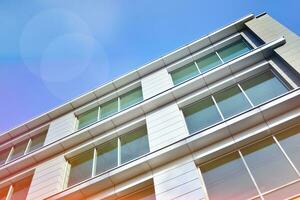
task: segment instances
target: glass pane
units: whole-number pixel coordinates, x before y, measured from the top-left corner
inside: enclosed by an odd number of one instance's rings
[[[7,148],[9,149],[4,149],[4,150],[0,152],[0,165],[3,165],[6,161],[9,153],[11,149],[12,148]]]
[[[153,200],[157,199],[155,197],[155,193],[153,185],[152,187],[150,187],[134,193],[135,194],[130,194],[124,197],[120,198],[120,200]]]
[[[101,145],[98,147],[97,148],[97,162],[96,173],[98,174],[103,172],[109,169],[116,167],[118,164],[118,150],[117,139],[111,141]]]
[[[196,62],[201,72],[203,73],[221,64],[222,64],[222,62],[216,54],[214,51],[213,53],[209,54],[204,57],[197,60]]]
[[[44,144],[44,143],[46,136],[47,132],[43,133],[42,133],[35,136],[31,139],[31,143],[30,145],[29,152],[31,152],[43,146]]]
[[[214,95],[214,96],[221,111],[224,117],[227,118],[239,113],[252,107],[244,95],[238,87],[239,86],[235,86],[226,89],[223,91]]]
[[[8,193],[9,187],[8,185],[8,187],[0,188],[0,200],[6,200],[6,197]]]
[[[20,181],[15,183],[14,185],[13,183],[13,191],[12,195],[11,200],[22,200],[26,199],[28,191],[29,191],[30,183],[31,185],[32,176],[25,178]]]
[[[282,83],[271,71],[268,71],[258,76],[252,78],[241,83],[241,86],[250,99],[255,106],[275,97],[288,91],[288,90]]]
[[[217,51],[220,56],[223,60],[225,62],[226,62],[235,58],[251,50],[250,46],[245,41],[241,39],[241,40],[235,42],[229,45],[224,47],[221,49]]]
[[[171,75],[174,85],[176,85],[198,75],[199,73],[199,72],[195,64],[194,63],[190,63],[190,64],[184,66],[171,72]]]
[[[149,152],[149,148],[147,132],[146,127],[142,127],[140,128],[135,130],[130,133],[123,135],[120,137],[121,143],[121,163],[124,163],[140,156]]]
[[[272,138],[270,138],[250,146],[242,150],[242,154],[243,154],[247,164],[257,184],[261,191],[261,192],[265,192],[269,190],[280,186],[298,178],[297,175],[277,145],[273,142]]]
[[[292,198],[290,197],[298,196],[298,200],[299,200],[300,182],[297,182],[292,184],[277,190],[268,194],[264,195],[264,199],[267,200],[283,200],[281,199],[297,200],[297,198]]]
[[[93,156],[93,150],[92,150],[81,153],[80,155],[79,155],[69,160],[69,162],[71,166],[69,178],[68,182],[68,186],[72,186],[73,185],[89,178],[92,176]]]
[[[208,194],[210,200],[230,200],[234,199],[237,200],[241,199],[242,200],[250,198],[259,195],[253,183],[247,170],[238,154],[239,153],[232,153],[228,155],[206,164],[200,167],[206,187]]]
[[[24,155],[28,142],[28,141],[29,140],[25,141],[14,146],[13,151],[9,158],[9,161],[11,161]]]
[[[299,171],[300,171],[300,158],[299,154],[300,150],[300,128],[298,127],[296,128],[295,128],[280,134],[275,137],[279,140],[279,142],[287,154]]]
[[[211,98],[212,97],[209,97],[193,104],[183,109],[183,111],[188,129],[191,134],[202,129],[218,122],[222,120],[222,119]]]
[[[117,112],[118,112],[118,98],[114,98],[116,99],[113,99],[107,102],[100,106],[101,119],[105,118]]]
[[[78,118],[78,129],[80,129],[89,125],[97,121],[98,115],[98,107],[95,108],[84,113],[79,115]]]
[[[120,97],[120,104],[121,110],[122,110],[130,106],[142,101],[143,99],[142,90],[140,86],[139,88],[137,88],[125,94]]]

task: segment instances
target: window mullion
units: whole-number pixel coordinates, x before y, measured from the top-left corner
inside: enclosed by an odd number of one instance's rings
[[[30,138],[25,149],[24,154],[25,156],[29,151],[30,147],[32,143],[32,139]]]
[[[289,157],[284,150],[279,142],[275,136],[272,136],[274,140],[278,146],[280,150],[284,155],[292,167],[295,171],[300,178],[300,174],[298,170],[293,163]]]
[[[97,121],[100,121],[101,117],[101,106],[99,106],[98,109]]]
[[[13,153],[14,149],[14,146],[12,146],[9,153],[5,162],[5,164],[9,162],[10,158]]]
[[[225,63],[218,53],[219,52],[215,51],[216,54],[223,64],[224,63]]]
[[[119,96],[118,99],[118,112],[121,111],[121,100]]]
[[[6,200],[11,200],[13,192],[13,185],[10,185],[7,195],[5,199]]]
[[[118,156],[118,166],[121,165],[121,144],[120,137],[118,137],[117,140]]]
[[[249,102],[252,107],[254,107],[253,103],[251,101],[248,96],[243,89],[239,83],[237,84],[239,88],[246,98],[248,102]]]
[[[213,95],[211,95],[211,97],[220,115],[222,119],[222,120],[226,120],[225,119],[216,101]]]
[[[194,63],[199,73],[199,74],[203,74],[202,73],[196,61],[194,61]]]
[[[93,157],[92,172],[92,176],[93,178],[96,174],[97,159],[97,150],[98,149],[94,148],[93,153]]]
[[[253,183],[254,184],[257,191],[261,199],[264,199],[260,190],[254,178],[254,177],[251,172],[250,169],[247,164],[240,150],[238,150],[238,152],[244,165],[245,166],[248,173]]]

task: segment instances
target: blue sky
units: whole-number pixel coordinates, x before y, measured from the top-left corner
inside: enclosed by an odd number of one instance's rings
[[[259,14],[265,11],[299,35],[300,31],[300,22],[299,11],[300,5],[299,1],[229,0],[224,1],[160,0],[63,0],[0,0],[0,7],[0,101],[0,133],[16,126],[106,82],[132,70],[175,49],[250,13]]]

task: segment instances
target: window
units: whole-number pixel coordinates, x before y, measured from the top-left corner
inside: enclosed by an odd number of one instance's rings
[[[44,143],[46,136],[47,132],[41,134],[39,134],[33,137],[31,140],[29,148],[29,152],[31,152],[38,149],[44,145]]]
[[[261,191],[261,192],[265,192],[271,189],[279,186],[289,182],[293,180],[297,179],[297,174],[292,168],[288,161],[278,147],[271,138],[258,143],[257,143],[246,148],[241,150],[242,153],[249,168],[255,179],[257,184]]]
[[[216,67],[245,53],[251,50],[252,49],[248,43],[243,39],[241,39],[231,44],[226,46],[219,50],[215,52],[213,52],[203,57],[198,59],[194,62],[192,62],[171,72],[170,72],[174,85],[177,85],[196,76],[197,76],[202,73],[204,73]]]
[[[99,107],[95,108],[84,113],[79,115],[78,118],[78,128],[80,129],[84,127],[97,121],[98,119],[98,108]]]
[[[6,161],[10,152],[11,148],[7,149],[5,149],[0,152],[0,165],[6,164],[5,163]]]
[[[16,182],[11,185],[7,186],[3,188],[0,188],[0,200],[7,200],[5,199],[14,200],[21,200],[26,199],[28,193],[32,178],[32,176],[27,176],[29,177],[24,178],[19,181]],[[12,187],[12,189],[11,190],[8,188]]]
[[[126,134],[120,137],[121,145],[121,163],[124,163],[133,159],[149,152],[149,147],[147,133],[146,127],[142,127],[142,128],[136,130],[128,134]]]
[[[171,76],[174,84],[176,85],[180,83],[184,82],[184,81],[196,76],[200,73],[199,72],[195,64],[193,63],[191,63],[185,66],[175,70],[172,73],[171,71]]]
[[[222,119],[216,107],[211,98],[212,97],[207,97],[209,98],[204,99],[189,106],[183,109],[183,111],[185,118],[186,123],[190,133],[193,133],[207,127],[216,123],[222,120]]]
[[[122,110],[127,108],[137,103],[142,101],[143,99],[142,91],[140,87],[138,88],[133,90],[125,94],[120,96],[120,109]]]
[[[298,171],[300,171],[300,158],[299,154],[300,150],[300,129],[298,128],[294,129],[290,130],[292,131],[286,131],[276,136],[276,137],[281,145],[296,167],[297,167]]]
[[[253,182],[252,181],[250,176],[240,157],[237,152],[235,152],[206,164],[205,164],[200,167],[207,191],[210,200],[229,200],[233,199],[238,200],[249,199],[254,196],[258,195],[258,193]]]
[[[238,87],[239,86],[234,86],[229,88],[228,88],[214,95],[214,96],[219,107],[224,117],[227,118],[239,113],[250,108],[251,106],[250,104],[243,93],[242,92]]]
[[[19,181],[14,184],[13,185],[13,192],[11,198],[11,200],[17,200],[26,199],[27,193],[28,193],[32,178],[33,177],[28,177]]]
[[[47,131],[34,136],[28,140],[28,139],[17,144],[12,147],[10,147],[1,151],[0,152],[0,165],[2,165],[6,163],[14,160],[22,156],[35,150],[36,150],[44,145],[44,143],[47,133]]]
[[[0,189],[0,200],[6,200],[6,196],[7,196],[9,190],[9,186],[1,188]]]
[[[119,97],[112,99],[105,103],[84,113],[77,116],[78,124],[78,129],[81,129],[93,123],[108,117],[116,113],[133,105],[143,100],[142,89],[141,87],[138,87],[124,94]]]
[[[119,200],[153,200],[157,199],[155,197],[155,193],[154,186],[152,185],[150,186],[149,186],[133,193],[120,198],[117,199]]]
[[[99,174],[115,167],[118,165],[118,141],[119,140],[115,139],[97,147],[97,162],[96,173]]]
[[[26,141],[21,143],[20,143],[14,146],[12,150],[12,152],[8,160],[10,161],[15,160],[15,159],[20,157],[24,155],[25,154],[26,146],[27,148],[28,141]]]
[[[100,113],[101,119],[105,118],[114,114],[118,112],[118,99],[113,99],[108,102],[107,102],[100,106]]]
[[[274,94],[278,95],[288,91],[280,80],[273,75],[271,71],[267,71],[259,75],[230,87],[226,88],[225,89],[188,106],[182,109],[188,129],[190,134],[210,126],[225,119],[233,116],[253,107],[258,104],[266,101],[275,96]],[[276,84],[267,84],[263,86],[262,85],[260,80],[265,80],[261,77],[273,77],[272,81],[276,82],[277,87],[280,88],[275,92],[270,92]]]
[[[245,90],[245,92],[249,97],[255,106],[256,105],[260,104],[266,101],[282,94],[288,91],[288,90],[284,85],[271,71],[268,71],[260,75],[249,79],[241,83],[241,87]]]
[[[102,144],[93,149],[82,153],[72,158],[68,161],[70,165],[70,173],[68,182],[68,186],[71,186],[89,178],[118,166],[126,162],[136,158],[149,152],[149,147],[148,142],[147,131],[145,126],[143,126],[119,137]]]
[[[275,197],[281,199],[287,199],[294,195],[299,194],[300,184],[300,179],[296,169],[292,166],[297,166],[297,162],[299,162],[299,153],[300,141],[298,137],[300,131],[299,126],[276,135],[274,135],[263,140],[247,146],[230,154],[201,165],[200,167],[209,197],[211,200],[220,199],[253,199],[254,197],[258,197],[260,192],[265,199],[274,199]],[[257,187],[253,187],[256,183]]]
[[[69,161],[71,167],[69,177],[68,186],[71,186],[77,183],[87,179],[91,177],[92,176],[93,162],[93,150],[91,150],[80,154]]]
[[[207,72],[208,71],[213,68],[214,68],[219,65],[223,63],[222,62],[215,52],[214,52],[210,54],[209,54],[206,56],[197,60],[196,62],[198,66],[200,71],[203,73]]]
[[[243,39],[237,41],[232,44],[228,45],[217,51],[217,52],[220,56],[224,62],[226,62],[235,58],[245,53],[250,51],[251,49],[251,47],[246,43],[247,42]]]

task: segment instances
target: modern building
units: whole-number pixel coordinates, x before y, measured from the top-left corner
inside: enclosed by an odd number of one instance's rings
[[[300,37],[266,14],[255,16],[251,14],[176,50],[152,62],[25,123],[20,126],[0,135],[0,200],[35,200],[120,199],[194,200],[199,199],[221,200],[252,199],[296,199],[300,197]]]

